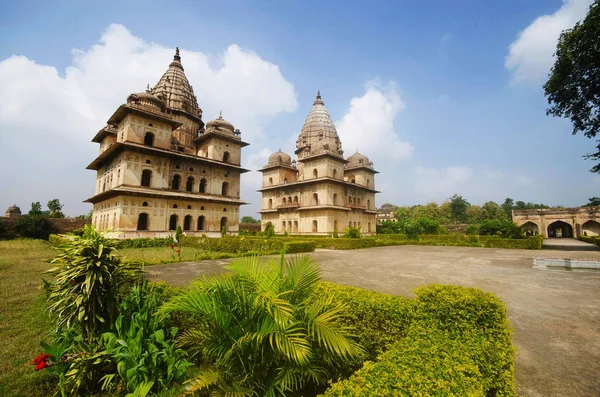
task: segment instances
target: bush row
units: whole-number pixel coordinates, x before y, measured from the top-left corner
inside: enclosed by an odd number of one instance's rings
[[[600,236],[581,236],[580,235],[579,240],[589,243],[593,244],[600,245]]]
[[[322,287],[349,304],[350,318],[357,330],[357,335],[373,355],[375,351],[386,350],[375,362],[368,361],[348,379],[335,383],[325,392],[324,396],[454,395],[487,396],[514,396],[514,348],[511,342],[511,332],[503,302],[494,295],[477,289],[451,286],[433,285],[417,289],[415,301],[409,301],[383,294],[350,288],[325,285]],[[389,315],[391,324],[385,323]],[[383,327],[385,331],[379,332],[379,327]]]

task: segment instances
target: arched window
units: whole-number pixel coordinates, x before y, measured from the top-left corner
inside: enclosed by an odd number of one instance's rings
[[[200,210],[205,210],[204,206],[202,206],[201,205]]]
[[[144,145],[149,146],[153,146],[154,142],[154,134],[150,132],[146,132],[144,138]]]
[[[230,153],[226,151],[225,153],[224,151],[223,158],[223,162],[228,163],[230,159]]]
[[[269,186],[272,186],[273,184],[273,178],[269,178]]]
[[[333,205],[337,205],[337,201],[338,197],[337,193],[334,193],[333,196]]]
[[[175,230],[177,229],[178,217],[176,214],[172,214],[170,217],[169,224],[169,229],[170,231]]]
[[[338,221],[336,220],[334,220],[334,227],[333,225],[334,232],[337,232],[338,230]]]
[[[284,196],[282,199],[282,205],[286,205],[286,199]]]
[[[142,173],[141,186],[150,187],[151,183],[152,170],[145,169]]]
[[[313,220],[312,223],[312,232],[318,232],[318,224],[317,220]]]
[[[298,200],[298,196],[294,196],[293,202],[294,204],[298,204],[299,203]]]
[[[145,207],[149,205],[148,204],[147,202],[143,202],[142,205],[143,206]]]
[[[370,185],[370,180],[368,179],[367,178],[366,183],[367,187],[371,186]]]
[[[314,178],[318,178],[318,171],[315,167],[315,169],[313,169],[313,174]]]
[[[283,232],[281,233],[286,232],[286,221],[282,221],[282,227],[281,232]]]
[[[197,230],[199,231],[204,230],[205,221],[205,217],[203,216],[199,216],[197,220]]]
[[[369,198],[367,201],[367,209],[371,209],[371,203]]]
[[[199,193],[207,193],[207,180],[204,178],[202,178],[200,182],[199,189]]]
[[[315,206],[319,204],[318,195],[317,193],[313,193],[312,198],[312,205],[316,205]]]
[[[171,185],[171,189],[176,190],[180,190],[181,176],[176,174],[173,177]]]
[[[287,200],[290,205],[292,204],[292,198],[290,195]]]
[[[268,209],[272,209],[272,203],[273,203],[272,199],[269,199],[268,202]]]
[[[149,159],[148,159],[144,162],[147,164],[151,164],[151,160]]]
[[[224,196],[228,196],[229,194],[229,183],[227,182],[223,182],[222,187],[222,193],[220,193]]]
[[[192,216],[190,215],[186,215],[184,218],[184,230],[187,231],[191,230],[192,218]]]
[[[223,212],[227,212],[227,208],[224,207],[223,210]]]
[[[294,221],[293,224],[293,232],[296,233],[298,232],[298,221]]]
[[[177,204],[173,204],[172,208],[177,209],[178,207],[178,205]]]
[[[186,191],[191,192],[192,192],[195,181],[195,179],[191,176],[187,178],[186,187]]]
[[[333,178],[336,178],[337,176],[337,169],[333,169]]]
[[[287,184],[288,180],[287,182],[287,178],[284,178],[284,184]]]
[[[193,206],[189,205],[188,204],[187,209],[192,209],[192,207]]]
[[[292,221],[288,221],[288,226],[287,230],[290,232],[292,232]]]
[[[227,232],[228,221],[227,217],[222,217],[220,223],[220,230],[223,231]]]

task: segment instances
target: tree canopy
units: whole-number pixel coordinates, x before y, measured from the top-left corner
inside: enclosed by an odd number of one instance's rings
[[[243,216],[241,219],[240,223],[249,224],[253,224],[260,223],[260,220],[258,220],[254,218],[251,216]]]
[[[590,7],[589,11],[584,20],[579,22],[572,28],[562,32],[559,39],[556,52],[556,59],[548,80],[543,86],[550,106],[547,110],[547,114],[554,116],[570,118],[573,126],[573,134],[582,133],[589,138],[595,137],[600,130],[600,0],[596,0]],[[600,161],[600,139],[598,141],[597,152],[583,156],[592,160]],[[600,162],[591,169],[592,172],[600,172]]]

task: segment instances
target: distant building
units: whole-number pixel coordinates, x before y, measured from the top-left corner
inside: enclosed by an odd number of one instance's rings
[[[298,161],[292,161],[291,156],[281,151],[275,152],[269,157],[268,164],[262,168],[262,208],[261,212],[263,228],[267,222],[272,222],[277,233],[287,232],[296,234],[330,234],[334,232],[342,232],[348,227],[360,227],[363,234],[375,233],[376,216],[375,195],[375,170],[371,161],[365,156],[357,152],[345,159],[343,155],[342,145],[333,122],[328,113],[319,92],[307,117],[297,140],[295,153],[298,157]]]
[[[173,60],[157,84],[144,92],[131,94],[109,119],[107,126],[101,129],[92,140],[100,145],[100,154],[87,168],[96,171],[95,195],[85,201],[93,204],[92,224],[100,230],[122,231],[124,236],[155,236],[174,230],[179,226],[190,235],[208,232],[218,233],[223,229],[238,232],[239,206],[246,203],[240,200],[240,175],[248,170],[241,168],[241,149],[248,144],[242,141],[240,131],[221,117],[204,125],[201,109],[184,72],[178,48]]]
[[[562,237],[565,238],[577,238],[584,235],[591,236],[596,236],[600,235],[600,207],[579,207],[575,208],[512,210],[512,220],[529,234],[534,235],[541,234],[546,238]]]
[[[396,211],[399,207],[395,205],[388,203],[384,203],[377,211],[376,219],[378,223],[389,221],[394,222],[398,221],[395,215]]]
[[[20,208],[14,204],[12,206],[8,207],[7,211],[6,209],[5,217],[10,218],[17,218],[22,215]]]

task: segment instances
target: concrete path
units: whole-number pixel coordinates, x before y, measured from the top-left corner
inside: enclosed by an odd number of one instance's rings
[[[514,329],[514,342],[518,352],[516,363],[517,391],[519,396],[600,396],[600,271],[555,271],[533,269],[533,258],[547,258],[600,260],[600,251],[539,251],[454,247],[396,246],[348,251],[319,250],[311,256],[321,264],[324,280],[398,295],[411,296],[415,287],[431,283],[443,283],[477,287],[495,293],[506,302],[510,321]],[[151,278],[182,286],[203,274],[211,275],[224,271],[223,266],[231,260],[221,260],[154,266],[146,268]]]
[[[570,238],[551,238],[547,239],[544,239],[543,245],[543,249],[559,250],[568,251],[600,251],[600,246],[593,244],[584,242],[576,239]]]

